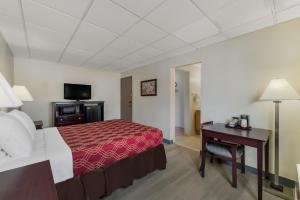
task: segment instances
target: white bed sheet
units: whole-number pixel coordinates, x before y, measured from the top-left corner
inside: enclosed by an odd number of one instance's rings
[[[50,161],[51,168],[55,184],[56,183],[61,182],[65,180],[69,179],[73,177],[73,163],[71,150],[65,142],[61,136],[56,128],[48,128],[44,129],[38,130],[37,134],[33,143],[33,149],[30,156],[26,157],[18,158],[10,158],[0,161],[0,172],[9,170],[32,164],[43,161],[48,160]]]

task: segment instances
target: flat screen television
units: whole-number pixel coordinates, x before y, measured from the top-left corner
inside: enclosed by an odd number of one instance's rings
[[[64,99],[73,100],[86,100],[91,99],[91,85],[76,84],[72,84],[66,83],[64,85]]]

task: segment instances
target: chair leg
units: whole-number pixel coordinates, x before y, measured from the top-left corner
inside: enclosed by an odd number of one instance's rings
[[[212,155],[211,154],[210,163],[213,163],[214,159],[214,156]]]
[[[236,154],[236,147],[232,149],[232,187],[236,188],[237,186],[237,169]]]
[[[245,174],[245,152],[243,152],[243,155],[241,157],[241,173]]]

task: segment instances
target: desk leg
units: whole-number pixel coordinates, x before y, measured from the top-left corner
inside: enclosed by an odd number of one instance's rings
[[[201,176],[204,177],[205,175],[205,166],[206,150],[206,136],[205,138],[204,134],[202,134],[202,152],[201,157],[202,155],[201,160],[202,160],[200,169],[201,173]]]
[[[265,179],[269,179],[269,140],[268,140],[265,145]]]
[[[263,174],[263,142],[257,142],[257,175],[258,191],[258,200],[262,200],[262,190],[263,176],[262,178]]]

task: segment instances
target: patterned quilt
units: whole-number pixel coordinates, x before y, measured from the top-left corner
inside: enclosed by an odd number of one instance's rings
[[[158,129],[124,120],[109,120],[107,121],[59,127],[58,129],[63,138],[72,151],[74,176],[77,176],[81,174],[104,166],[114,162],[131,156],[157,146],[162,143],[163,136],[162,131]]]

